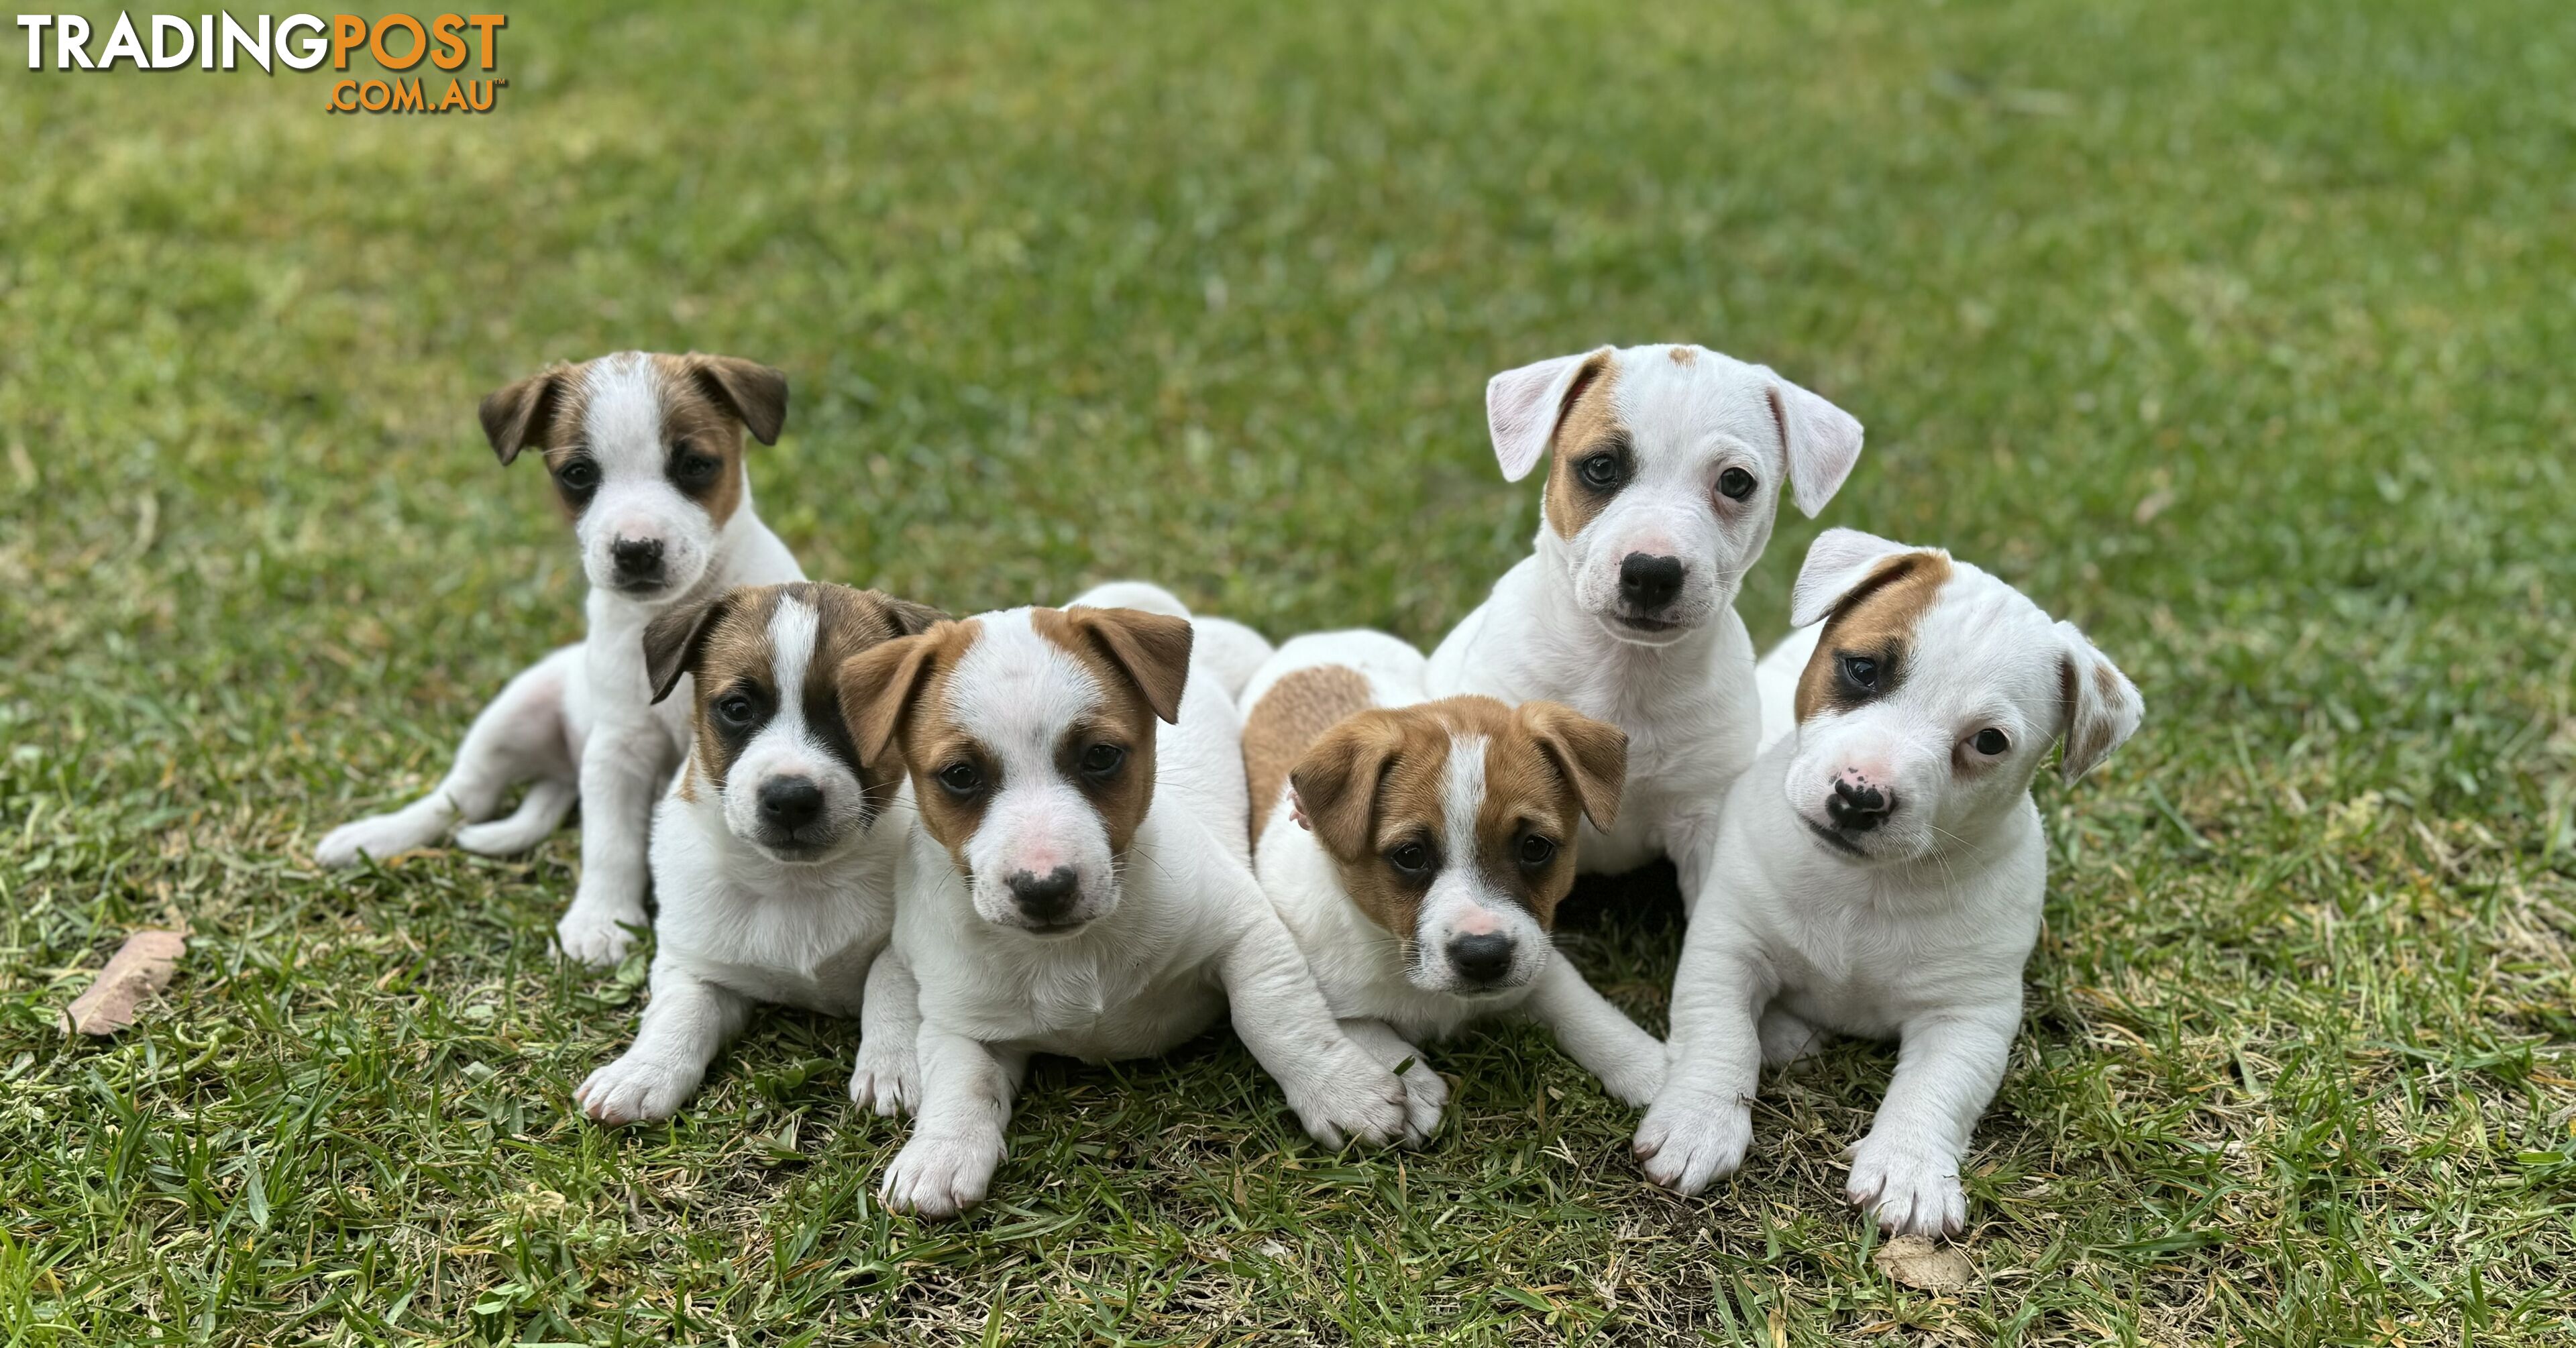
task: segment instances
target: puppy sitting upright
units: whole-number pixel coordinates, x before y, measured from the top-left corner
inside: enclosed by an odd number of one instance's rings
[[[1628,736],[1627,785],[1617,826],[1587,834],[1580,853],[1584,870],[1616,873],[1670,854],[1677,864],[1686,903],[1699,895],[1696,838],[1713,820],[1728,784],[1754,758],[1758,723],[1750,639],[1732,607],[1743,576],[1764,551],[1783,492],[1811,517],[1833,497],[1862,450],[1861,424],[1832,404],[1770,371],[1693,345],[1600,348],[1494,375],[1486,390],[1490,435],[1505,478],[1517,482],[1545,457],[1550,464],[1534,554],[1513,567],[1432,654],[1427,683],[1434,697],[1480,692],[1513,704],[1548,699],[1620,727]]]
[[[1562,1048],[1626,1103],[1644,1106],[1663,1082],[1664,1047],[1602,998],[1551,944],[1555,910],[1573,884],[1579,825],[1614,823],[1625,766],[1625,736],[1616,728],[1545,701],[1512,708],[1478,695],[1423,702],[1418,691],[1423,659],[1411,646],[1379,632],[1349,631],[1293,638],[1251,680],[1244,741],[1247,776],[1256,808],[1256,870],[1348,1035],[1406,1081],[1413,1132],[1434,1131],[1448,1090],[1413,1043],[1446,1036],[1470,1021],[1519,1010],[1550,1027]]]
[[[586,641],[555,652],[511,682],[471,726],[449,774],[433,792],[401,810],[334,829],[316,850],[325,866],[353,864],[362,853],[381,858],[434,842],[458,821],[487,820],[510,786],[534,780],[521,808],[508,819],[458,830],[459,845],[494,855],[523,850],[544,839],[579,798],[584,807],[583,866],[574,901],[558,925],[558,945],[572,959],[614,964],[645,919],[646,841],[653,800],[688,747],[687,699],[657,707],[644,665],[641,635],[654,617],[737,585],[802,580],[797,562],[753,510],[743,458],[743,433],[773,444],[786,417],[787,385],[779,371],[732,357],[627,352],[540,371],[483,399],[479,417],[492,447],[505,466],[528,447],[542,449],[561,504],[573,524],[589,586]]]
[[[2073,782],[2129,737],[2144,714],[2137,690],[2071,623],[2055,622],[2011,586],[1950,556],[1836,528],[1813,545],[1793,592],[1793,621],[1822,629],[1796,634],[1764,662],[1766,670],[1799,661],[1794,731],[1768,747],[1728,794],[1706,893],[1692,916],[1673,995],[1670,1077],[1634,1141],[1648,1178],[1689,1193],[1738,1168],[1750,1140],[1750,1108],[1760,1068],[1804,1056],[1827,1031],[1900,1041],[1894,1076],[1869,1134],[1852,1147],[1847,1196],[1896,1233],[1957,1233],[1966,1215],[1958,1168],[1975,1123],[2002,1078],[2020,1017],[2023,968],[2040,928],[2046,865],[2042,822],[2028,790],[2052,740],[2063,740],[2062,775]]]
[[[906,822],[884,818],[902,783],[899,763],[859,759],[838,703],[838,670],[844,661],[883,641],[924,631],[942,615],[920,605],[838,585],[795,583],[729,591],[700,606],[664,613],[645,629],[644,661],[657,703],[689,675],[695,686],[692,750],[654,819],[650,859],[660,907],[649,1000],[632,1048],[579,1086],[574,1097],[590,1117],[609,1124],[666,1118],[697,1089],[711,1060],[742,1027],[754,1002],[778,1002],[845,1016],[860,1013],[862,987],[892,928],[894,871]],[[909,1007],[888,1007],[897,1023],[909,1026]]]
[[[1203,1031],[1229,1006],[1242,1040],[1278,1081],[1307,1130],[1330,1146],[1348,1135],[1383,1143],[1404,1133],[1406,1096],[1397,1078],[1343,1035],[1244,861],[1246,808],[1236,713],[1210,668],[1194,667],[1192,624],[1167,613],[1085,606],[1021,608],[943,624],[860,655],[843,666],[840,688],[862,762],[900,753],[920,816],[901,874],[893,955],[918,979],[920,1104],[912,1136],[885,1172],[880,1191],[891,1209],[945,1216],[981,1201],[1004,1150],[1004,1124],[1030,1054],[1051,1051],[1095,1062],[1163,1053]]]

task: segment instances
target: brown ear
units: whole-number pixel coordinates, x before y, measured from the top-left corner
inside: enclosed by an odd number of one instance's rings
[[[555,365],[483,397],[477,409],[481,425],[501,464],[509,465],[525,447],[547,448],[556,407],[569,366]]]
[[[888,617],[901,635],[907,636],[918,635],[936,624],[947,620],[948,615],[933,607],[913,601],[887,596],[880,596]]]
[[[667,698],[681,676],[694,669],[706,638],[729,609],[736,590],[727,590],[699,604],[672,608],[653,617],[641,637],[652,704],[658,704]]]
[[[933,674],[940,636],[934,631],[888,640],[845,660],[838,671],[838,695],[843,717],[849,728],[862,765],[879,764],[900,732],[913,705]]]
[[[1158,718],[1176,724],[1181,700],[1186,684],[1194,631],[1186,619],[1125,608],[1093,608],[1085,606],[1067,610],[1067,616],[1103,656],[1120,669],[1140,691]]]
[[[1528,732],[1570,785],[1583,812],[1598,829],[1606,830],[1614,824],[1622,795],[1627,757],[1627,735],[1619,727],[1583,715],[1566,706],[1546,700],[1523,703],[1515,711],[1515,720]]]
[[[1327,851],[1343,860],[1355,860],[1371,851],[1376,800],[1381,782],[1401,742],[1381,717],[1364,713],[1344,719],[1315,743],[1289,774],[1296,807]]]
[[[779,370],[740,358],[692,353],[689,358],[693,373],[707,396],[730,408],[762,445],[774,444],[783,427],[788,401],[788,387],[785,375]]]

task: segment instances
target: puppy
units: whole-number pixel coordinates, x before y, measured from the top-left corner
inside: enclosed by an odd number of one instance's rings
[[[947,623],[863,653],[842,666],[840,690],[862,762],[898,756],[910,775],[919,820],[899,876],[894,950],[918,984],[919,1119],[880,1185],[891,1209],[946,1217],[981,1201],[1004,1150],[1003,1126],[1030,1053],[1051,1051],[1094,1062],[1159,1054],[1199,1034],[1231,1005],[1235,1027],[1318,1140],[1388,1142],[1405,1134],[1406,1096],[1399,1080],[1342,1033],[1248,867],[1239,719],[1211,671],[1194,667],[1192,624],[1167,612],[1089,607],[1080,599],[1070,609],[1020,608]]]
[[[853,748],[836,689],[841,663],[880,642],[922,632],[943,616],[925,606],[836,585],[792,583],[730,590],[700,605],[664,612],[647,626],[642,642],[645,667],[657,705],[686,678],[694,685],[692,746],[684,767],[656,811],[649,854],[660,910],[648,1003],[632,1048],[585,1080],[574,1096],[588,1116],[610,1125],[666,1118],[696,1091],[712,1058],[740,1031],[754,1002],[777,1002],[844,1016],[860,1014],[862,986],[892,927],[894,870],[905,822],[885,818],[904,776],[892,759],[863,763]],[[909,1008],[887,1008],[908,1028]]]
[[[1707,830],[1731,780],[1754,758],[1758,723],[1750,639],[1732,607],[1744,574],[1763,552],[1783,493],[1811,517],[1831,499],[1861,453],[1862,427],[1838,407],[1773,373],[1694,345],[1596,349],[1498,374],[1487,386],[1488,429],[1505,478],[1517,482],[1546,457],[1549,467],[1535,552],[1500,578],[1487,601],[1461,621],[1431,656],[1427,685],[1433,697],[1482,692],[1511,704],[1551,700],[1620,727],[1628,735],[1628,780],[1616,827],[1586,832],[1579,854],[1585,870],[1620,873],[1668,854],[1678,863],[1685,902],[1698,897],[1696,837]]]
[[[654,617],[734,586],[801,580],[803,572],[751,506],[742,435],[774,444],[785,418],[788,385],[779,371],[732,357],[627,352],[540,371],[483,399],[479,416],[492,448],[506,467],[526,448],[539,448],[576,537],[589,585],[586,641],[557,651],[513,680],[470,728],[452,770],[435,791],[401,810],[343,825],[317,847],[317,861],[335,867],[431,844],[457,822],[489,820],[508,788],[533,782],[520,808],[506,819],[458,830],[459,845],[499,855],[534,846],[556,827],[578,797],[584,805],[583,868],[574,901],[557,928],[559,948],[577,961],[613,965],[645,920],[646,838],[654,797],[688,748],[687,698],[656,706],[645,669],[641,636]]]
[[[1562,1047],[1626,1103],[1646,1105],[1664,1080],[1664,1046],[1604,1000],[1551,944],[1554,911],[1574,882],[1578,827],[1586,817],[1604,828],[1614,823],[1625,769],[1625,736],[1617,728],[1544,701],[1513,707],[1475,695],[1426,702],[1419,697],[1422,657],[1407,644],[1377,632],[1352,631],[1293,638],[1252,678],[1244,736],[1246,775],[1256,811],[1258,877],[1309,963],[1343,1031],[1406,1082],[1412,1132],[1428,1136],[1437,1126],[1448,1088],[1414,1045],[1485,1017],[1519,1011],[1549,1026]]]
[[[1634,1144],[1648,1178],[1690,1194],[1738,1168],[1750,1139],[1750,1107],[1760,1067],[1802,1057],[1829,1031],[1899,1041],[1896,1071],[1871,1131],[1852,1148],[1847,1196],[1896,1233],[1958,1233],[1966,1215],[1958,1168],[1975,1123],[2002,1078],[2021,1013],[2021,974],[2041,923],[2046,845],[2029,788],[2052,740],[2063,741],[2062,776],[2075,781],[2131,735],[2144,713],[2136,688],[2071,624],[2053,621],[2007,583],[1946,555],[1836,528],[1815,542],[1793,592],[1794,622],[1822,627],[1795,637],[1765,663],[1803,660],[1794,695],[1795,730],[1768,747],[1727,796],[1708,891],[1692,917],[1674,990],[1669,1080],[1639,1127]]]

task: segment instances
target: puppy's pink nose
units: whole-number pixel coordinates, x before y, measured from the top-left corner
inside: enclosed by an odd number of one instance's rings
[[[1500,930],[1500,921],[1490,912],[1481,908],[1472,909],[1455,921],[1453,931],[1457,936],[1489,935]]]

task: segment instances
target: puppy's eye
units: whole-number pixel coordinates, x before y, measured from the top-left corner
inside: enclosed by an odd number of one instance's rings
[[[556,473],[556,479],[564,490],[574,493],[586,493],[596,488],[599,482],[599,470],[594,462],[586,458],[576,458],[565,463]]]
[[[683,440],[673,447],[669,470],[674,482],[685,489],[697,490],[715,482],[722,465],[721,459],[698,449],[693,442]]]
[[[982,772],[975,764],[959,761],[939,771],[937,778],[941,785],[952,794],[963,797],[975,794],[983,785],[984,780]]]
[[[1587,487],[1597,491],[1609,491],[1621,485],[1626,475],[1626,467],[1620,456],[1614,453],[1604,452],[1591,455],[1579,462],[1576,469],[1578,476]]]
[[[1989,727],[1980,731],[1969,741],[1976,752],[1987,757],[2001,756],[2011,748],[2009,736],[1999,729]]]
[[[1757,486],[1756,479],[1747,471],[1739,467],[1729,467],[1722,472],[1717,482],[1718,491],[1730,500],[1742,501],[1751,495]]]
[[[1081,770],[1093,778],[1105,778],[1115,773],[1123,763],[1126,756],[1125,751],[1117,745],[1097,742],[1084,751],[1080,760]]]
[[[1878,685],[1880,669],[1878,661],[1869,657],[1846,655],[1840,657],[1840,672],[1848,684],[1862,690],[1875,690]]]
[[[1401,874],[1409,878],[1419,878],[1427,875],[1432,869],[1435,859],[1429,847],[1417,840],[1398,845],[1384,854],[1388,863]]]
[[[735,691],[717,699],[713,705],[717,717],[727,725],[737,728],[748,726],[756,719],[759,710],[757,702],[746,693]]]
[[[1518,850],[1518,858],[1521,865],[1532,870],[1543,867],[1556,857],[1558,847],[1551,839],[1531,833],[1521,840]]]

